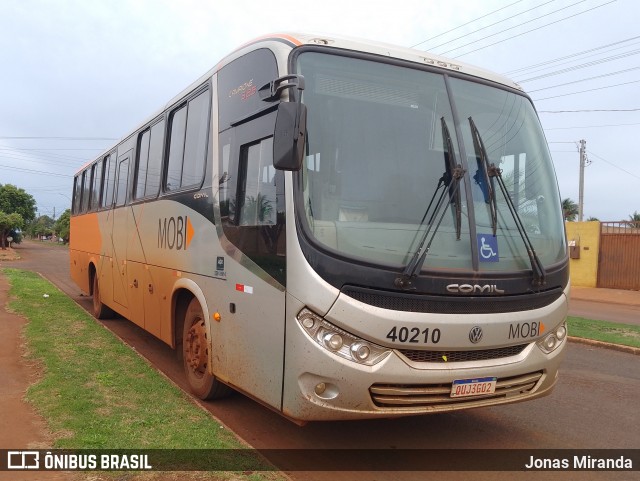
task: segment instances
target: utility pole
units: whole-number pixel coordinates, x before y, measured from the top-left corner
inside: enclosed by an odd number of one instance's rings
[[[580,163],[579,184],[579,191],[578,214],[578,221],[581,222],[583,221],[583,212],[584,190],[584,171],[587,160],[586,155],[586,140],[579,140],[580,147],[579,148]]]

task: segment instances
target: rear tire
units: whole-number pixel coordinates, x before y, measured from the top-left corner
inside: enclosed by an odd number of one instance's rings
[[[114,311],[110,308],[101,302],[100,291],[98,277],[97,273],[94,273],[93,278],[93,314],[95,318],[99,319],[103,319],[112,318],[114,315]]]
[[[207,336],[203,311],[197,299],[193,298],[187,308],[184,317],[182,340],[183,363],[187,380],[191,391],[199,398],[205,400],[217,399],[228,396],[232,391],[229,387],[222,383],[214,376],[209,373],[208,365],[210,342]]]

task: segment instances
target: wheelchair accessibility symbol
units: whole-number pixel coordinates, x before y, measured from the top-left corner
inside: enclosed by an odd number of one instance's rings
[[[497,238],[490,234],[477,234],[477,242],[479,257],[480,262],[498,262],[499,258],[498,245]]]

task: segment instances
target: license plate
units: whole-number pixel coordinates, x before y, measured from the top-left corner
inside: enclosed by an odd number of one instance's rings
[[[484,377],[486,378],[481,378],[461,380],[455,380],[452,385],[450,397],[454,398],[463,397],[481,396],[495,393],[497,381],[497,377]]]

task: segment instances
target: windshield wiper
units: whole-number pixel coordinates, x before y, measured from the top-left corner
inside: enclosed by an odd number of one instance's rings
[[[441,117],[441,122],[443,138],[443,142],[446,147],[447,151],[445,155],[445,166],[450,176],[458,166],[456,164],[455,153],[452,140],[444,117]],[[459,188],[450,185],[450,198],[454,204],[455,212],[456,240],[460,240],[461,232],[461,217],[462,213],[461,200],[461,194]]]
[[[453,145],[444,117],[442,117],[443,138],[448,152],[445,155],[445,171],[440,179],[422,219],[418,229],[422,226],[429,213],[439,191],[444,187],[436,203],[434,210],[429,219],[428,225],[421,238],[417,249],[399,277],[395,279],[394,284],[403,289],[410,289],[412,284],[411,280],[422,265],[446,213],[444,207],[453,202],[456,206],[456,231],[457,239],[460,240],[461,218],[460,195],[459,191],[460,181],[464,175],[465,171],[460,165],[456,163]],[[449,191],[449,201],[445,201],[447,190]],[[434,228],[433,221],[438,218]],[[429,233],[431,236],[428,243]]]
[[[495,237],[497,232],[497,203],[495,193],[495,189],[493,181],[495,174],[491,175],[495,166],[494,164],[489,165],[489,160],[480,134],[471,116],[469,118],[470,125],[471,129],[474,147],[479,163],[480,171],[483,176],[483,182],[486,190],[485,195],[485,201],[489,206],[490,211],[493,237]]]
[[[523,222],[519,215],[502,177],[502,170],[493,163],[489,164],[488,156],[480,134],[472,118],[469,118],[476,153],[481,158],[491,207],[493,234],[496,237],[497,223],[497,204],[493,180],[496,179],[520,235],[525,245],[531,265],[535,285],[540,286],[544,284],[546,273],[543,264],[538,256],[532,243],[526,232]]]

